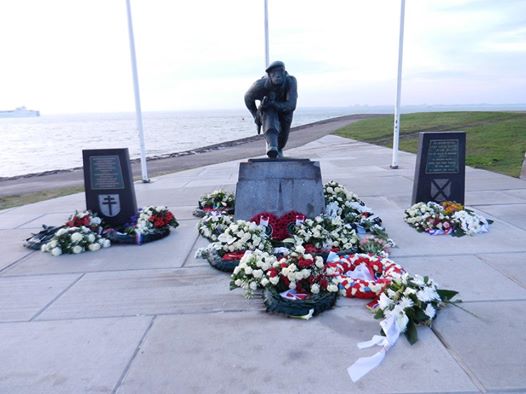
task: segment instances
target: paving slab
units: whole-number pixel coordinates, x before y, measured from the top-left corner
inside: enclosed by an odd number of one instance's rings
[[[0,235],[2,242],[0,242],[0,274],[5,268],[19,260],[36,252],[22,246],[25,239],[29,237],[32,234],[26,230],[0,230]]]
[[[467,301],[500,300],[514,300],[521,299],[526,301],[526,288],[518,284],[484,261],[473,255],[459,255],[455,256],[434,256],[412,257],[400,257],[395,260],[410,272],[429,276],[439,283],[442,288],[459,291],[457,298]],[[493,255],[493,258],[502,258],[498,255]]]
[[[525,185],[525,188],[521,189],[513,190],[505,190],[504,192],[509,195],[519,198],[526,201],[526,187]],[[526,184],[526,180],[523,180],[525,183]]]
[[[41,231],[43,225],[52,226],[60,226],[65,224],[69,217],[71,215],[76,211],[74,210],[68,214],[60,213],[51,213],[42,215],[35,219],[27,222],[22,225],[18,226],[19,229],[27,229],[31,230],[27,232],[29,237],[31,232],[35,233]],[[82,209],[78,209],[78,211],[82,211]]]
[[[525,181],[517,178],[482,170],[477,170],[470,173],[466,178],[466,190],[474,191],[497,190],[520,189],[525,189]]]
[[[142,317],[99,319],[52,322],[37,322],[9,324],[0,324],[0,351],[2,363],[0,374],[0,392],[5,393],[29,394],[38,393],[68,394],[73,393],[110,393],[118,383],[120,377],[133,355],[140,341],[150,324],[152,318]]]
[[[443,339],[447,347],[453,351],[482,384],[485,389],[500,392],[507,390],[513,390],[519,392],[526,392],[526,354],[525,350],[526,336],[526,301],[505,301],[503,302],[482,302],[466,303],[462,306],[478,317],[474,317],[458,308],[451,307],[441,311],[434,324],[435,329]]]
[[[517,204],[489,205],[483,205],[477,206],[477,209],[489,215],[494,216],[509,223],[522,229],[526,230],[526,221],[524,220],[524,216],[526,212],[526,203],[521,204]]]
[[[39,316],[40,320],[57,319],[71,319],[75,318],[165,314],[170,313],[189,313],[254,309],[261,309],[260,302],[248,302],[243,297],[241,291],[229,291],[230,275],[210,267],[194,267],[174,270],[147,270],[88,273]]]
[[[2,272],[2,276],[62,273],[94,272],[128,270],[168,268],[176,268],[181,266],[190,252],[198,236],[196,229],[197,220],[185,220],[180,222],[180,226],[173,230],[169,236],[153,243],[148,243],[141,245],[113,245],[109,248],[93,252],[87,252],[77,255],[63,255],[54,257],[47,253],[38,252],[28,256]],[[129,258],[122,258],[123,254],[129,254]]]
[[[13,208],[11,212],[23,212],[29,214],[41,215],[45,213],[63,213],[67,215],[71,214],[70,207],[73,207],[73,212],[75,209],[82,210],[86,208],[85,196],[84,192],[74,194],[43,201],[37,203],[29,204],[19,207]]]
[[[8,278],[4,277],[0,278],[0,322],[19,321],[28,321],[41,311],[51,302],[64,291],[78,280],[81,275],[56,275],[54,276],[39,276]]]
[[[211,243],[205,238],[200,235],[193,246],[192,250],[189,254],[187,259],[184,264],[184,267],[205,266],[209,266],[208,260],[200,258],[196,258],[195,255],[198,249],[206,247]]]
[[[375,353],[377,349],[357,350],[357,341],[367,340],[378,331],[378,322],[362,307],[336,308],[306,322],[258,312],[203,314],[158,317],[149,333],[117,393],[157,392],[214,393],[359,393],[415,393],[477,390],[473,384],[428,328],[420,331],[421,340],[413,347],[402,337],[388,354],[382,365],[354,385],[345,371],[357,358]]]
[[[501,253],[497,254],[481,254],[476,256],[500,272],[508,278],[524,288],[526,288],[526,253]]]
[[[19,209],[16,209],[4,214],[0,216],[0,230],[9,229],[15,229],[20,227],[27,223],[40,218],[44,216],[46,212],[34,213],[29,213]]]
[[[483,192],[477,191],[467,191],[465,195],[465,205],[469,207],[469,206],[478,207],[482,205],[501,205],[526,203],[526,200],[517,196],[513,195],[506,191],[496,190],[498,191],[487,190]]]

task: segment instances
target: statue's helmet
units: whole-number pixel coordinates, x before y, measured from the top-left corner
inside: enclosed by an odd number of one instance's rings
[[[268,65],[268,66],[265,71],[268,73],[272,70],[278,68],[282,68],[280,69],[285,70],[285,64],[281,61],[275,61]]]

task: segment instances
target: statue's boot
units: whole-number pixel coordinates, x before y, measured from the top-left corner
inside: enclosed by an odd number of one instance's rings
[[[265,134],[266,143],[267,149],[267,156],[270,158],[276,158],[279,156],[278,143],[278,131],[274,129],[269,129]]]

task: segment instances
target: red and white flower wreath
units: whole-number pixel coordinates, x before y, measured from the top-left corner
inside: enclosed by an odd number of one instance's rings
[[[338,282],[340,290],[340,294],[349,298],[353,297],[367,299],[377,298],[385,289],[390,284],[392,279],[400,277],[405,271],[403,267],[388,258],[375,255],[365,254],[353,254],[344,256],[327,264],[333,267],[339,274]],[[369,277],[375,278],[371,280],[351,278],[351,273],[355,272],[359,266],[359,270],[364,270],[369,271]]]

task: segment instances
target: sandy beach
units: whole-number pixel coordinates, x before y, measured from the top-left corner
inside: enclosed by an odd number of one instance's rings
[[[259,156],[264,154],[264,140],[262,135],[255,135],[243,139],[231,141],[183,152],[148,158],[148,177],[152,177],[232,160]],[[17,196],[64,188],[79,187],[83,185],[83,174],[82,167],[65,170],[60,170],[0,179],[0,197]],[[361,115],[352,115],[334,118],[292,128],[287,149],[291,149],[306,144],[358,120],[382,115],[376,114],[365,114]],[[132,170],[137,180],[141,178],[140,160],[132,160]]]

